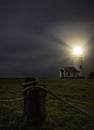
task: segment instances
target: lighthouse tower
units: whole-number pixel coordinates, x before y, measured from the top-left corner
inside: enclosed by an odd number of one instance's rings
[[[79,76],[84,76],[83,66],[83,62],[82,55],[83,53],[81,48],[79,47],[77,47],[73,49],[73,53],[74,65],[75,68],[80,71]]]
[[[79,76],[83,76],[83,67],[82,56],[75,56],[74,59],[74,67],[78,70],[80,71]]]

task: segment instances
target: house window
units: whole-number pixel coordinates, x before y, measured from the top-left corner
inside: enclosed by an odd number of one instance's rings
[[[78,72],[77,75],[78,77]]]
[[[68,75],[68,73],[65,73],[65,77],[69,76]]]
[[[74,71],[73,74],[74,78],[76,75]]]
[[[72,73],[71,71],[70,76],[73,77],[73,72]]]
[[[68,71],[68,76],[69,78],[70,74]]]

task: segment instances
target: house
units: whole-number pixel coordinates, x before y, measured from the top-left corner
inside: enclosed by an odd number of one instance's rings
[[[65,67],[63,67],[60,71],[60,78],[78,78],[80,73],[80,71],[78,71],[75,67],[69,66]]]

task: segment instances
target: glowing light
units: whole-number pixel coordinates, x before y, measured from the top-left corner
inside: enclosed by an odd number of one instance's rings
[[[81,47],[75,47],[73,50],[73,54],[76,56],[80,56],[84,53],[83,52]]]

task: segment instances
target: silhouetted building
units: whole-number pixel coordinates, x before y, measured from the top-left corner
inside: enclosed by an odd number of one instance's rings
[[[70,66],[65,66],[67,67],[62,67],[64,68],[60,69],[60,78],[78,78],[80,74],[80,71],[78,70],[74,67]]]
[[[90,72],[88,75],[89,78],[94,78],[94,72]]]

